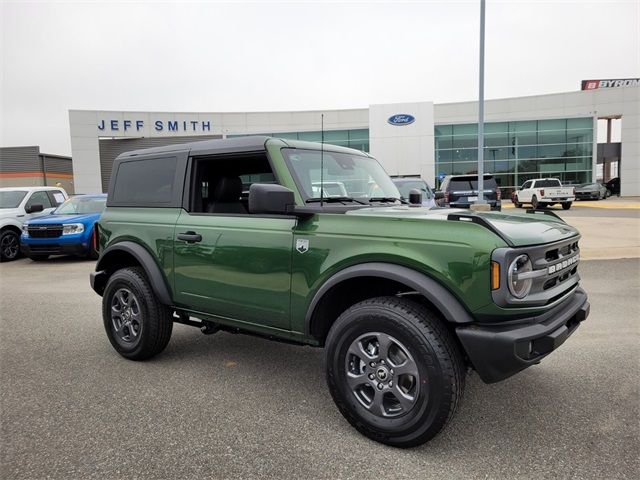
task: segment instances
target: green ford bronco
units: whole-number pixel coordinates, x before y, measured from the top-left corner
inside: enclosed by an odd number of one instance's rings
[[[400,447],[416,446],[434,437],[454,415],[462,396],[467,370],[474,369],[485,383],[500,381],[536,363],[562,344],[590,313],[586,293],[578,286],[579,233],[550,212],[496,213],[422,207],[418,192],[408,204],[378,162],[366,153],[341,147],[266,137],[242,137],[139,150],[121,155],[114,162],[106,209],[98,225],[100,257],[91,279],[92,288],[102,297],[104,327],[111,344],[125,359],[145,360],[161,352],[169,342],[174,322],[198,327],[207,334],[221,330],[259,335],[271,339],[325,348],[327,385],[342,415],[360,432],[376,441]]]

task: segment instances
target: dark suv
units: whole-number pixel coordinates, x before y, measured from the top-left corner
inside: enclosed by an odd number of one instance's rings
[[[542,360],[565,341],[588,315],[589,303],[579,284],[579,233],[556,216],[533,212],[509,214],[430,208],[401,202],[399,191],[377,161],[366,153],[336,146],[264,137],[243,137],[148,149],[123,154],[114,162],[106,209],[98,224],[101,256],[91,277],[92,288],[102,296],[103,323],[109,340],[119,354],[130,360],[146,360],[166,348],[175,322],[200,328],[207,334],[222,330],[248,333],[295,344],[325,347],[326,382],[339,410],[357,430],[377,441],[400,447],[414,446],[433,438],[453,416],[463,393],[468,368],[474,368],[484,382],[498,382]]]
[[[446,176],[442,182],[440,189],[443,195],[441,202],[441,206],[456,208],[468,208],[478,200],[478,175],[471,174],[469,175],[454,175]],[[501,211],[501,192],[493,175],[489,174],[484,174],[484,199],[490,206],[492,210]]]

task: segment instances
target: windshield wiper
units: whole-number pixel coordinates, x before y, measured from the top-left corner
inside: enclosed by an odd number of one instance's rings
[[[347,196],[330,196],[332,197],[316,198],[311,198],[307,199],[305,203],[317,203],[324,202],[328,203],[347,202],[354,202],[359,204],[366,205],[366,203]]]
[[[380,202],[384,203],[389,202],[394,202],[398,201],[403,204],[409,204],[409,202],[400,198],[392,197],[371,197],[368,202]]]

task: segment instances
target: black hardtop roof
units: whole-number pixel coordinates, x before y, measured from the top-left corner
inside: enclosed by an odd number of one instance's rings
[[[222,153],[227,152],[249,150],[259,151],[264,150],[266,141],[272,137],[264,136],[244,136],[224,139],[215,139],[156,147],[141,149],[123,153],[118,158],[132,157],[142,155],[180,151],[188,151],[193,155],[214,153],[219,150]]]

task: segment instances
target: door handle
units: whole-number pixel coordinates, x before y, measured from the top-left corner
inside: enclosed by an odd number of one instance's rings
[[[202,235],[195,233],[197,232],[190,231],[186,231],[188,232],[180,233],[177,235],[177,239],[180,240],[186,241],[188,243],[193,243],[202,241]]]

